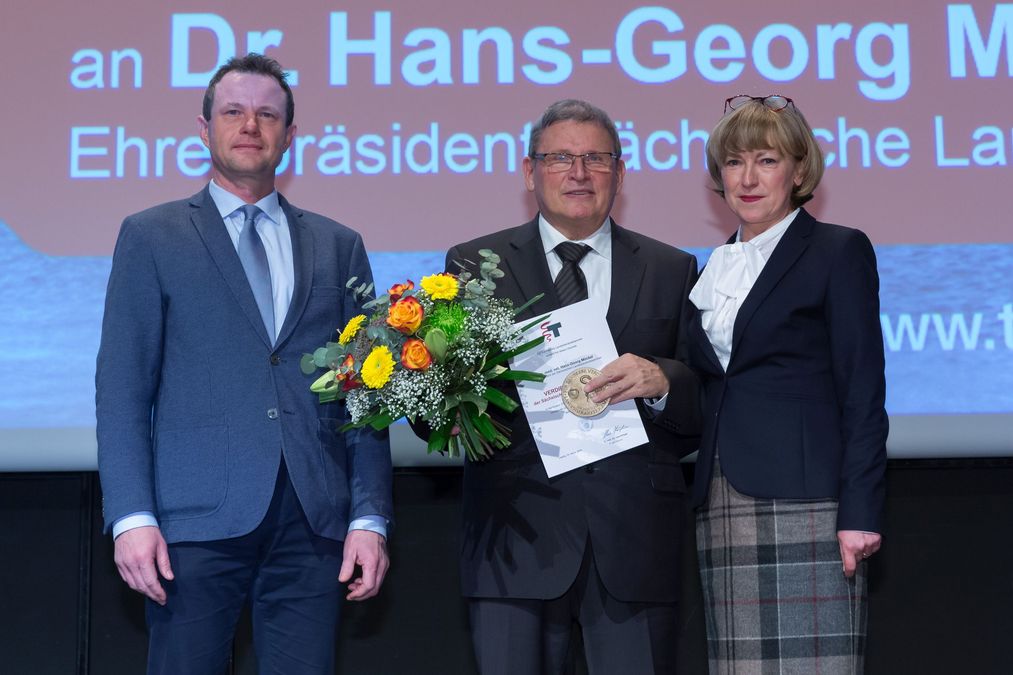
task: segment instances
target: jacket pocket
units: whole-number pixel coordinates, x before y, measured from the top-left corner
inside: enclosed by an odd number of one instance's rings
[[[206,516],[218,510],[225,501],[228,489],[228,474],[229,436],[227,424],[199,424],[191,427],[162,430],[156,433],[154,448],[156,494],[159,518],[163,520],[175,520]]]

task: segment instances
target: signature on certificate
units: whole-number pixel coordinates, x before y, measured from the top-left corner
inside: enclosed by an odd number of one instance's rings
[[[624,424],[619,424],[605,431],[602,438],[605,443],[610,444],[614,443],[618,440],[626,436],[627,434],[628,425]]]

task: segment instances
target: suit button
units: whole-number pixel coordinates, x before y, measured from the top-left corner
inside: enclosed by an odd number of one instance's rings
[[[589,474],[591,474],[595,473],[596,469],[597,468],[591,465],[590,465],[585,468],[585,472]]]
[[[272,408],[267,411],[267,417],[272,420],[274,420],[278,418],[279,414],[277,409],[276,408]]]
[[[278,365],[281,363],[281,359],[279,355],[275,354],[272,354],[270,358],[270,363],[273,365]]]

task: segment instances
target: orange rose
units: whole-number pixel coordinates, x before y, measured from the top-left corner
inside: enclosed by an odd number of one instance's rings
[[[395,302],[400,299],[404,294],[406,292],[414,289],[414,285],[413,281],[409,279],[405,284],[395,284],[390,288],[388,292],[391,302]]]
[[[411,370],[424,370],[428,368],[432,362],[432,358],[430,353],[422,340],[415,338],[411,338],[406,341],[403,347],[401,357],[401,362],[404,367]]]
[[[391,305],[388,312],[387,323],[395,329],[405,334],[411,334],[418,329],[422,322],[424,315],[423,307],[417,299],[409,296],[400,299]]]

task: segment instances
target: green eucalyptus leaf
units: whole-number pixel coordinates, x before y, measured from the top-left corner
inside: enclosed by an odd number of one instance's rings
[[[313,374],[318,367],[315,362],[313,354],[306,354],[304,353],[300,361],[300,366],[301,372],[305,375]]]
[[[487,262],[495,265],[500,263],[501,259],[499,255],[489,249],[482,249],[479,253]]]
[[[327,351],[328,351],[326,347],[322,347],[315,350],[312,356],[314,364],[318,367],[324,367],[328,364],[327,357]]]

